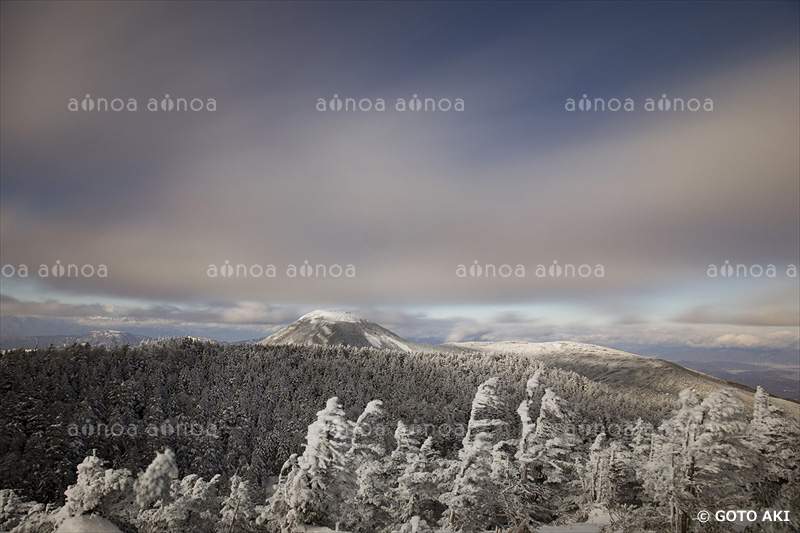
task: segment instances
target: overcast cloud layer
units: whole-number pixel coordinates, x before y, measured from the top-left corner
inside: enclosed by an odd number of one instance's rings
[[[2,315],[62,317],[120,330],[135,323],[189,332],[206,327],[229,339],[270,333],[314,307],[353,309],[410,337],[432,341],[569,338],[591,342],[759,348],[798,348],[800,308],[796,267],[800,261],[800,89],[796,3],[603,4],[229,3],[4,3],[1,8],[0,239],[2,246]],[[216,111],[149,112],[147,100],[166,96],[216,100]],[[137,100],[137,112],[69,111],[69,100],[88,96]],[[464,101],[464,111],[395,112],[394,102],[414,96]],[[335,97],[387,101],[385,112],[318,112],[317,102]],[[587,97],[633,99],[635,111],[566,111],[566,101]],[[646,98],[713,100],[713,111],[647,112]],[[39,266],[107,265],[107,277],[40,277]],[[286,270],[306,263],[354,268],[355,277],[291,277]],[[481,267],[524,266],[525,277],[472,277],[468,270],[476,260]],[[726,261],[746,267],[747,276],[709,276],[709,267],[724,268]],[[590,269],[589,277],[550,275],[554,263]],[[208,277],[227,262],[246,269],[248,276]],[[275,277],[252,277],[268,265],[275,265]],[[773,264],[775,276],[754,275]],[[19,265],[29,266],[30,276],[19,277]]]

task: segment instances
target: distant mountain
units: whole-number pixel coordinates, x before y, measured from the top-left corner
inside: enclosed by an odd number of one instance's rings
[[[679,365],[711,375],[727,381],[740,383],[752,388],[759,386],[772,395],[794,400],[800,402],[800,377],[797,366],[769,364],[771,363],[756,364],[734,361],[674,361]]]
[[[575,372],[589,379],[600,382],[635,395],[657,395],[663,398],[675,398],[682,389],[690,388],[704,396],[716,390],[732,386],[740,391],[739,395],[746,404],[752,404],[752,389],[728,379],[728,374],[722,379],[657,358],[639,355],[595,345],[572,342],[526,342],[522,341],[449,343],[441,345],[429,345],[408,341],[390,331],[351,312],[326,311],[318,310],[308,314],[258,343],[266,345],[310,345],[333,346],[338,345],[399,351],[467,353],[477,352],[498,357],[517,356],[540,362],[545,365]],[[794,412],[797,405],[787,407]]]
[[[151,340],[150,337],[112,330],[102,330],[76,335],[30,335],[26,336],[8,335],[0,335],[0,350],[46,348],[51,345],[56,346],[63,346],[78,343],[87,343],[94,346],[100,346],[113,347],[127,344],[134,346],[144,341]]]
[[[285,328],[262,340],[258,344],[271,345],[289,344],[300,345],[325,345],[329,346],[340,345],[368,348],[385,349],[407,352],[414,351],[412,344],[404,340],[392,332],[351,312],[344,312],[316,310],[303,316]]]
[[[0,318],[0,336],[15,336],[20,337],[37,336],[80,335],[88,333],[93,330],[91,327],[81,326],[67,319],[51,318],[5,316]]]
[[[752,405],[754,389],[733,380],[720,379],[702,372],[684,367],[675,363],[652,357],[637,355],[600,346],[573,342],[528,342],[506,341],[502,342],[471,342],[449,343],[453,346],[499,356],[522,356],[538,361],[545,365],[575,372],[585,377],[631,394],[640,396],[657,395],[665,398],[674,397],[683,389],[689,388],[704,396],[716,390],[731,387],[737,390],[737,394],[745,405]],[[775,404],[796,416],[800,416],[800,406],[780,398],[775,398]]]

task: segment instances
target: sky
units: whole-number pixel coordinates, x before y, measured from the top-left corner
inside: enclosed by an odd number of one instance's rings
[[[265,337],[314,308],[353,310],[409,339],[431,342],[479,340],[576,340],[616,347],[781,350],[796,358],[800,343],[800,10],[797,2],[374,2],[4,2],[0,11],[0,317],[34,317],[94,329],[118,329],[155,336],[191,334],[225,341]],[[125,103],[126,110],[98,110],[100,99]],[[200,109],[166,110],[180,98]],[[335,109],[348,98],[366,110]],[[54,275],[70,264],[75,275]]]

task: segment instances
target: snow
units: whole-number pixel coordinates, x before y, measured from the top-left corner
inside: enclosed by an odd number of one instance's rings
[[[589,512],[589,514],[587,522],[570,524],[555,526],[541,526],[534,531],[541,533],[598,533],[602,530],[604,526],[609,526],[611,523],[610,516],[606,510],[596,507]]]
[[[377,336],[365,331],[364,330],[363,334],[367,341],[374,347],[378,349],[398,349],[405,352],[410,352],[411,348],[403,342],[388,336],[384,335]]]
[[[67,518],[59,527],[55,533],[121,533],[121,530],[116,527],[113,523],[99,516],[93,516],[86,515]]]
[[[537,529],[535,531],[539,533],[600,533],[602,526],[597,524],[585,523],[575,523],[577,524],[572,524],[557,526],[541,526]]]
[[[533,376],[530,377],[526,384],[526,392],[529,397],[534,395],[536,392],[536,390],[539,386],[542,372],[541,368],[535,372]]]
[[[352,312],[321,310],[315,310],[301,317],[300,320],[305,320],[317,322],[334,322],[358,323],[366,321],[362,317]]]
[[[644,357],[596,345],[566,341],[537,342],[521,341],[472,341],[470,342],[460,342],[448,343],[449,345],[465,347],[484,352],[495,353],[502,353],[523,355],[554,354],[565,352],[590,353],[594,356],[627,359]]]
[[[359,418],[363,418],[369,415],[374,414],[378,414],[382,413],[383,409],[383,402],[380,400],[372,400],[366,405],[364,410]]]
[[[367,332],[364,332],[364,336],[371,345],[376,348],[380,349],[382,346],[381,340],[379,339],[375,336]]]
[[[589,513],[587,523],[590,524],[602,526],[606,526],[611,524],[611,519],[610,515],[607,510],[600,507],[594,507]]]
[[[412,351],[410,347],[404,343],[390,337],[387,337],[387,340],[399,348],[403,351],[408,352]]]

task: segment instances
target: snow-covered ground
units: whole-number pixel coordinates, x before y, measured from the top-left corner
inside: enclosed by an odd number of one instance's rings
[[[71,517],[62,522],[55,533],[121,533],[121,530],[117,528],[114,524],[102,517],[86,515],[84,516]]]
[[[574,524],[557,526],[542,526],[535,530],[537,533],[600,533],[602,526],[596,524],[586,523],[578,523]]]

